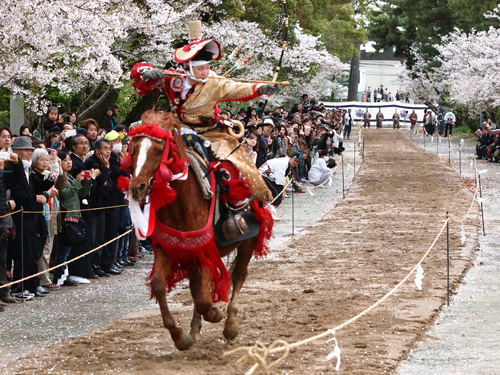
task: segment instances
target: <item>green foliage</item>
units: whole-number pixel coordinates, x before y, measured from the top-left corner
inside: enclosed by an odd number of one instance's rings
[[[451,33],[455,28],[468,32],[473,28],[479,30],[484,29],[496,21],[486,19],[483,14],[494,9],[497,4],[496,0],[475,1],[469,0],[449,0],[445,1],[425,0],[389,0],[379,4],[379,8],[369,13],[369,24],[368,28],[370,39],[377,41],[374,48],[381,49],[395,47],[395,56],[405,58],[407,67],[411,69],[415,63],[415,57],[410,47],[416,47],[425,60],[429,62],[432,69],[432,61],[438,53],[434,46],[442,42],[443,37]]]
[[[356,46],[366,41],[366,32],[362,26],[358,24],[355,18],[355,10],[352,4],[362,5],[363,2],[355,2],[344,0],[297,0],[297,9],[296,16],[304,30],[309,33],[316,36],[321,35],[321,39],[325,44],[327,50],[334,55],[344,60],[348,59],[358,53]],[[356,13],[363,11],[364,8],[357,8]]]

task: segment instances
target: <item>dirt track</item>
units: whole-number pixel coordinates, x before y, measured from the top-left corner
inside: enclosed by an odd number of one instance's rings
[[[397,131],[372,129],[365,134],[365,163],[345,199],[327,214],[305,234],[280,249],[273,249],[274,253],[269,259],[251,264],[249,277],[240,297],[240,335],[233,343],[226,343],[222,336],[223,323],[212,325],[205,323],[203,329],[204,342],[185,352],[178,352],[174,347],[167,331],[162,325],[158,308],[147,309],[94,331],[88,335],[68,339],[25,358],[22,364],[10,365],[4,369],[5,373],[27,373],[82,374],[99,373],[152,374],[242,374],[233,365],[238,357],[222,358],[225,351],[262,340],[267,345],[278,339],[295,342],[331,328],[353,317],[376,301],[399,282],[418,261],[430,245],[444,222],[446,209],[460,217],[470,208],[471,196],[462,191],[460,178],[432,154],[424,152]],[[336,334],[342,352],[341,374],[389,374],[407,354],[415,341],[422,337],[446,299],[446,237],[442,236],[423,265],[425,273],[422,292],[417,290],[412,277],[396,294],[373,311]],[[324,358],[334,347],[323,340],[319,340],[291,352],[287,359],[276,368],[275,374],[319,374],[332,372],[334,364]],[[460,225],[451,224],[452,286],[459,281],[473,258],[476,240],[460,245]],[[185,329],[189,328],[192,304],[189,292],[185,290],[170,300],[170,309]],[[468,221],[464,227],[469,236],[474,236],[477,231]]]

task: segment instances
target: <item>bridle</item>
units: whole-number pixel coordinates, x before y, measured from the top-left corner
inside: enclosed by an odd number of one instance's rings
[[[163,142],[164,146],[161,159],[159,165],[154,174],[148,181],[148,190],[146,193],[143,210],[142,211],[138,202],[129,198],[129,205],[132,218],[139,239],[143,239],[150,236],[153,231],[156,218],[155,211],[160,208],[172,202],[176,197],[175,191],[171,188],[170,183],[177,180],[186,180],[188,176],[189,160],[180,158],[178,152],[174,139],[173,133],[155,124],[146,124],[134,128],[129,131],[128,135],[132,137],[128,154],[121,162],[121,169],[126,171],[129,176],[125,184],[119,182],[121,189],[128,193],[133,164],[133,141],[135,137],[145,137],[158,142]]]

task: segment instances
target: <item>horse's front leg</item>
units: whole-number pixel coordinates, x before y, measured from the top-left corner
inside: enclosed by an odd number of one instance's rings
[[[223,333],[224,337],[228,340],[232,340],[236,338],[238,334],[239,324],[237,318],[238,309],[237,305],[240,291],[246,279],[248,272],[248,265],[253,254],[253,250],[255,245],[255,238],[244,241],[239,245],[231,276],[232,278],[233,290],[230,302],[227,309],[227,317]]]
[[[188,335],[184,333],[182,328],[177,327],[176,323],[169,310],[166,295],[166,280],[172,269],[171,259],[165,254],[161,248],[157,248],[155,252],[154,267],[154,272],[151,281],[151,286],[155,296],[160,306],[164,326],[168,329],[177,349],[182,350],[187,350],[192,346],[193,342],[192,338]]]

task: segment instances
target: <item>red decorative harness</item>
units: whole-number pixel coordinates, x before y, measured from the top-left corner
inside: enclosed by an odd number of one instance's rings
[[[187,161],[179,157],[172,133],[153,124],[147,124],[132,129],[128,134],[134,137],[138,136],[147,137],[159,142],[166,141],[160,164],[154,175],[154,182],[151,187],[149,208],[146,204],[144,211],[149,213],[149,217],[143,217],[137,202],[130,200],[132,218],[137,229],[143,226],[142,220],[148,220],[147,228],[144,232],[138,229],[138,236],[143,237],[151,237],[154,251],[159,247],[168,255],[172,262],[172,270],[167,279],[168,292],[180,281],[188,277],[188,269],[193,266],[210,272],[212,279],[212,297],[214,302],[223,301],[228,301],[228,294],[230,286],[230,277],[221,259],[215,240],[213,228],[213,219],[215,204],[215,197],[211,201],[207,222],[203,228],[199,230],[184,232],[168,227],[157,219],[154,211],[173,202],[176,196],[175,190],[170,187],[169,182],[187,177],[188,169]],[[130,149],[128,156],[122,160],[121,168],[128,170],[132,167],[133,161]],[[212,190],[215,191],[215,178],[212,172],[210,179]],[[122,189],[128,190],[129,181],[122,181],[120,185]],[[150,280],[154,273],[154,265],[148,279]],[[174,174],[172,170],[182,170],[179,174]],[[151,297],[155,296],[151,288]]]

